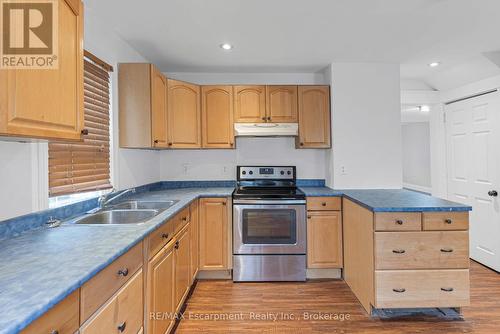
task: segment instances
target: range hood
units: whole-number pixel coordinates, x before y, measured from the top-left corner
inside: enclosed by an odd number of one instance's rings
[[[235,136],[254,136],[258,137],[275,136],[298,136],[298,123],[234,123]]]

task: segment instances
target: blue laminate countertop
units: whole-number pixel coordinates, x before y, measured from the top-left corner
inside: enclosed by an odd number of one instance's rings
[[[0,242],[0,334],[13,334],[18,332],[59,302],[124,253],[198,197],[225,197],[230,196],[234,188],[190,188],[155,191],[138,194],[132,198],[164,200],[169,199],[180,200],[176,204],[144,224],[103,226],[67,225],[52,229],[43,228],[25,233],[18,237],[6,240]]]
[[[428,195],[422,193],[404,189],[370,189],[348,190],[336,190],[326,187],[301,187],[307,196],[330,197],[344,196],[374,212],[388,212],[401,211],[405,212],[446,211],[469,211],[473,209],[470,206],[453,202]]]

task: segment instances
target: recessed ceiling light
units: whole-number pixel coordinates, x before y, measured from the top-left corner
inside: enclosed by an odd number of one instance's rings
[[[440,65],[442,63],[438,62],[434,62],[427,64],[431,67],[436,67]]]
[[[233,47],[231,44],[227,43],[224,43],[219,46],[224,50],[228,51],[234,48]]]

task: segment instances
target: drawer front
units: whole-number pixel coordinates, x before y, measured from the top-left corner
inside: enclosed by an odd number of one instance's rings
[[[417,212],[376,212],[375,215],[375,227],[376,231],[420,231],[422,228],[421,218],[422,219],[421,213]]]
[[[448,231],[446,232],[375,232],[375,269],[424,269],[443,268],[464,269],[469,268],[469,256],[468,231]]]
[[[329,210],[340,211],[341,209],[341,197],[307,197],[307,210],[311,210],[315,211],[318,210],[322,211],[325,210]]]
[[[138,269],[142,266],[143,262],[142,241],[116,260],[83,285],[81,289],[81,294],[80,323],[84,322],[117,291],[120,287],[124,285]]]
[[[174,223],[175,229],[174,234],[177,234],[190,220],[190,208],[189,206],[185,208],[175,216],[174,220],[175,224]]]
[[[81,334],[121,333],[124,334],[136,334],[141,331],[143,320],[143,281],[142,270],[140,270],[130,280],[113,298],[108,301],[104,307],[97,312],[95,316],[88,321],[81,329]]]
[[[469,212],[423,212],[423,230],[468,230],[469,226]]]
[[[163,247],[173,238],[175,225],[175,218],[168,221],[152,233],[149,237],[149,259],[155,256],[161,249]]]
[[[466,268],[465,270],[433,270],[375,271],[375,308],[402,308],[425,307],[455,307],[468,306],[470,301],[469,282],[469,272]]]
[[[50,310],[32,323],[26,328],[19,333],[23,334],[55,333],[64,334],[72,334],[79,329],[79,290],[76,290]]]

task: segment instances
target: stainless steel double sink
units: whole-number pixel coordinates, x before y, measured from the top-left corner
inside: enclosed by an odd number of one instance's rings
[[[87,214],[71,221],[70,224],[87,225],[113,225],[136,224],[141,224],[158,215],[178,202],[178,200],[154,201],[131,200],[107,206],[95,212]]]

